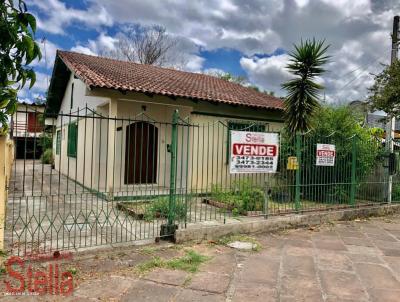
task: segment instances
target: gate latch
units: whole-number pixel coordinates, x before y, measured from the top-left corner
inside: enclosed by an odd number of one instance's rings
[[[171,144],[167,144],[167,152],[171,152]]]

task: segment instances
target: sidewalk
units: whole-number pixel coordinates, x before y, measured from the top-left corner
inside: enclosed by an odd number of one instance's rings
[[[204,242],[199,244],[173,245],[165,243],[138,248],[134,247],[94,254],[75,255],[73,261],[63,263],[63,268],[74,273],[74,289],[73,296],[67,297],[50,296],[32,297],[3,297],[0,301],[163,301],[311,301],[399,301],[400,293],[400,216],[336,223],[314,228],[287,231],[276,234],[264,234],[255,236],[252,242],[261,245],[258,251],[246,251],[230,248],[219,242]],[[194,258],[187,263],[180,261],[188,257],[188,253],[192,253]],[[245,235],[234,239],[249,240]]]

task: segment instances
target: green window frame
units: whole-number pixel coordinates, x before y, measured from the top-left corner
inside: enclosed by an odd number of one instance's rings
[[[231,142],[231,135],[230,131],[233,130],[241,131],[258,132],[265,132],[266,128],[266,124],[258,124],[253,122],[239,121],[241,122],[235,121],[228,121],[228,128],[227,145],[227,149],[226,164],[229,164],[229,161],[231,154],[230,146]]]
[[[78,133],[78,127],[77,123],[72,123],[68,125],[68,137],[67,154],[69,157],[73,157],[76,158],[77,154]]]
[[[61,146],[61,130],[57,130],[56,133],[56,155],[59,155],[60,154]]]

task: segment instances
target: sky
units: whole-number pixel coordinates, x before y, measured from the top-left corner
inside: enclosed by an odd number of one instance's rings
[[[281,84],[292,77],[286,68],[293,45],[305,39],[324,39],[329,46],[330,61],[326,67],[327,71],[319,80],[325,87],[322,99],[329,103],[344,104],[352,101],[365,99],[373,82],[373,75],[379,73],[390,60],[392,22],[393,16],[400,13],[400,1],[396,0],[217,0],[117,0],[26,0],[28,10],[37,17],[38,28],[36,38],[46,58],[32,64],[37,74],[37,83],[31,90],[23,89],[19,95],[20,100],[30,102],[36,97],[45,95],[51,75],[57,49],[68,50],[96,55],[105,50],[113,50],[116,46],[118,36],[130,27],[160,25],[165,27],[169,35],[179,41],[179,53],[185,57],[183,69],[192,72],[210,72],[221,71],[245,77],[249,83],[282,97],[286,94],[281,88]]]

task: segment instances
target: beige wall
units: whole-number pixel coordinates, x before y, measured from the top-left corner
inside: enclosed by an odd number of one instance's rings
[[[278,131],[282,125],[278,111],[257,110],[241,106],[218,105],[207,102],[198,102],[182,99],[173,99],[161,96],[151,97],[136,93],[122,94],[114,91],[101,89],[88,91],[81,81],[71,78],[61,108],[65,111],[68,107],[71,91],[70,86],[74,81],[74,106],[82,108],[89,104],[97,112],[86,118],[57,118],[57,130],[62,130],[61,155],[55,155],[55,168],[86,186],[102,192],[112,192],[118,195],[131,195],[128,193],[142,191],[142,195],[166,193],[170,180],[170,154],[167,150],[167,145],[171,143],[171,124],[173,113],[177,109],[182,120],[178,128],[177,187],[198,193],[211,191],[212,185],[227,187],[238,178],[249,178],[255,183],[261,184],[271,176],[258,174],[248,175],[230,175],[227,155],[228,141],[227,125],[229,121],[250,121],[265,125],[267,131]],[[127,126],[138,121],[146,121],[158,128],[157,178],[155,184],[141,185],[126,185],[124,181]],[[67,157],[68,123],[78,120],[78,150],[76,158]],[[56,135],[54,135],[54,151],[56,146]],[[112,119],[98,118],[102,115]],[[189,122],[192,126],[188,127],[184,121]]]
[[[14,146],[13,141],[6,136],[0,136],[0,250],[4,250],[4,235],[6,215],[7,201],[7,187],[8,187],[11,175],[11,171],[14,158]]]

